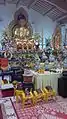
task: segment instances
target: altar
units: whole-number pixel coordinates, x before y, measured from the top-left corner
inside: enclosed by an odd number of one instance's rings
[[[12,20],[9,24],[7,28],[8,29],[4,31],[4,37],[2,41],[2,49],[5,50],[4,53],[1,53],[3,57],[8,59],[8,65],[7,69],[11,71],[10,75],[12,78],[11,83],[15,80],[19,81],[17,82],[22,82],[25,86],[24,88],[28,87],[27,83],[33,83],[34,86],[30,86],[29,84],[29,87],[34,87],[36,89],[41,89],[46,88],[44,87],[48,85],[51,86],[58,94],[57,88],[58,90],[58,78],[59,78],[61,73],[55,72],[54,74],[54,69],[60,69],[64,68],[63,61],[64,58],[65,62],[65,67],[66,65],[66,56],[63,57],[63,55],[61,47],[61,32],[60,28],[56,28],[55,33],[53,35],[52,39],[49,40],[49,43],[46,43],[46,47],[45,49],[41,48],[40,43],[41,41],[42,43],[43,39],[40,35],[39,33],[34,34],[33,31],[31,24],[29,22],[28,15],[26,11],[21,7],[16,11]],[[28,74],[26,74],[22,75],[22,68],[24,72],[25,69],[34,70],[36,71],[32,71],[34,80],[34,82],[32,82],[32,76],[28,76]],[[21,69],[18,71],[12,71],[12,67],[18,67]],[[5,73],[6,71],[7,70],[2,67],[4,66],[1,66],[1,70],[4,70]],[[4,80],[4,73],[1,73],[2,77],[2,80]],[[47,44],[49,44],[49,46],[47,49]]]
[[[55,90],[58,95],[58,90],[57,92],[58,86],[58,78],[60,77],[61,73],[55,73],[45,72],[44,74],[40,74],[36,72],[33,72],[34,78],[35,89],[40,89],[38,88],[42,89],[46,86],[49,85]]]

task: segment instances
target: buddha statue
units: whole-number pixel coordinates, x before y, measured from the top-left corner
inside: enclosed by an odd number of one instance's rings
[[[11,33],[11,37],[15,44],[14,46],[13,47],[13,43],[12,44],[13,48],[15,46],[16,50],[17,52],[17,50],[20,51],[20,50],[23,51],[28,51],[29,50],[30,51],[34,49],[34,44],[35,46],[34,41],[32,38],[32,28],[29,22],[28,21],[28,15],[26,11],[21,7],[22,8],[20,8],[16,11],[14,15],[14,19],[10,22],[9,26],[9,30]]]
[[[19,49],[26,50],[33,50],[34,48],[34,41],[31,39],[33,38],[29,39],[30,37],[30,28],[27,21],[26,17],[22,14],[19,14],[17,18],[17,22],[18,26],[14,31],[14,36],[16,43],[18,46],[17,48]]]
[[[22,39],[23,37],[23,39],[29,36],[30,34],[29,33],[29,29],[27,25],[27,21],[24,15],[22,14],[18,15],[18,16],[17,20],[18,28],[15,29],[14,33],[14,37],[17,37]]]
[[[52,41],[53,45],[53,49],[56,50],[60,50],[61,46],[61,31],[59,27],[58,26],[55,30],[55,32],[54,32]]]

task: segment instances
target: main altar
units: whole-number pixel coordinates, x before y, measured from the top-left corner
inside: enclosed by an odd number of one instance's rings
[[[43,40],[40,36],[39,36],[35,38],[33,36],[33,29],[30,23],[29,24],[28,16],[27,12],[21,7],[15,13],[13,19],[9,24],[7,28],[5,30],[3,34],[3,40],[1,41],[2,45],[1,57],[4,59],[1,59],[1,63],[7,62],[6,65],[4,63],[1,67],[1,71],[4,71],[2,72],[1,73],[2,77],[2,81],[4,79],[4,75],[6,75],[6,73],[12,77],[11,84],[14,80],[18,80],[16,81],[21,82],[28,87],[27,82],[29,85],[29,83],[33,84],[35,89],[39,89],[45,88],[46,85],[50,85],[51,87],[55,89],[56,93],[57,93],[58,82],[58,78],[62,72],[64,64],[67,61],[66,58],[67,54],[64,56],[61,45],[61,32],[60,27],[56,27],[56,28],[52,36],[51,40],[49,39],[46,40],[46,48],[44,49],[40,49],[39,45],[39,41],[38,38],[40,37],[42,42]],[[31,77],[30,73],[31,74],[31,70],[35,71],[33,72]],[[34,79],[33,83],[32,81],[32,76]],[[23,81],[23,77],[25,81],[24,83]],[[23,69],[24,71],[21,70]],[[67,50],[66,48],[65,50]],[[26,74],[25,72],[26,70]],[[24,72],[24,76],[23,74]],[[64,60],[64,63],[63,62]],[[65,65],[66,67],[66,64]],[[17,70],[18,69],[20,70]],[[30,80],[27,80],[28,79]],[[30,81],[32,82],[29,82]]]
[[[13,66],[18,67],[18,66],[23,67],[27,67],[25,66],[29,67],[34,70],[38,71],[40,74],[40,70],[41,68],[43,73],[45,69],[46,70],[54,69],[59,68],[57,67],[63,68],[63,61],[65,58],[65,56],[63,56],[62,45],[62,38],[61,31],[60,27],[57,26],[53,34],[51,39],[46,39],[46,47],[45,49],[41,49],[39,45],[41,44],[39,43],[43,41],[43,38],[39,36],[35,38],[32,36],[36,36],[33,33],[33,29],[30,23],[29,24],[28,14],[25,9],[21,7],[21,8],[18,9],[15,13],[13,17],[13,19],[8,25],[3,34],[3,38],[1,42],[2,42],[2,51],[3,57],[8,59],[9,63],[9,67],[15,67]],[[43,63],[44,63],[44,65],[40,64]],[[40,37],[40,42],[39,40]],[[42,44],[43,46],[43,43]]]
[[[30,23],[29,22],[28,17],[28,13],[23,9],[25,8],[20,7],[22,8],[20,8],[15,12],[13,20],[10,22],[8,26],[5,30],[3,34],[2,46],[2,50],[3,56],[4,58],[8,58],[9,62],[9,66],[11,67],[14,66],[12,67],[22,66],[20,67],[27,65],[25,66],[32,67],[33,67],[34,63],[36,59],[36,57],[35,59],[37,53],[39,50],[39,42],[36,38],[36,40],[34,40],[33,35],[33,29]]]

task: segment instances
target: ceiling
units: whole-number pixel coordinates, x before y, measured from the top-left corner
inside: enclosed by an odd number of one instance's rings
[[[26,6],[29,10],[31,8],[38,12],[44,16],[46,15],[54,21],[56,21],[61,24],[66,23],[67,23],[67,0],[0,0],[0,5],[6,5],[6,3],[11,4],[16,4],[17,7],[19,4]]]

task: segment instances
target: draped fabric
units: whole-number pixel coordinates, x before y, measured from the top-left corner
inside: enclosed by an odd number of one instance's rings
[[[0,65],[2,70],[6,70],[8,67],[8,59],[6,58],[0,58]]]

